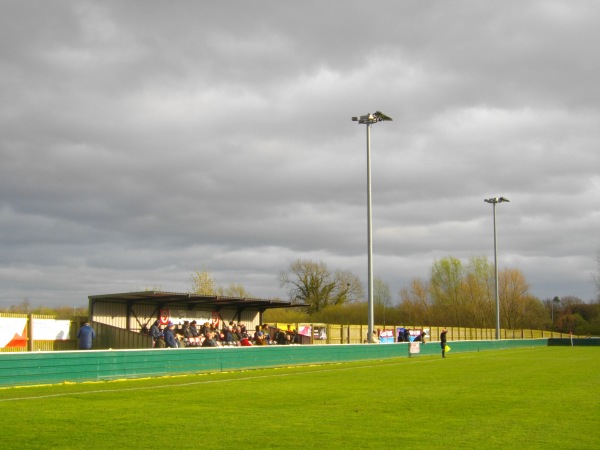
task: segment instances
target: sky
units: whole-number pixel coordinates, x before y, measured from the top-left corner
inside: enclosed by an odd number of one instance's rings
[[[195,270],[212,272],[218,286],[240,284],[255,298],[289,297],[278,276],[299,258],[322,262],[332,271],[352,271],[367,286],[367,162],[366,127],[350,119],[379,110],[394,119],[371,127],[371,161],[374,276],[389,285],[394,303],[414,278],[428,279],[433,262],[452,255],[467,264],[470,257],[494,258],[493,207],[483,199],[502,196],[511,200],[496,207],[498,269],[519,269],[527,280],[531,294],[541,299],[574,295],[587,302],[597,296],[593,278],[599,273],[600,230],[600,3],[595,1],[417,1],[398,0],[266,1],[22,1],[0,0],[0,305],[86,306],[90,295],[157,289],[182,293],[191,290],[190,276]]]

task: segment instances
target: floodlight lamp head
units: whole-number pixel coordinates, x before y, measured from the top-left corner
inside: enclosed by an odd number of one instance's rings
[[[504,197],[498,197],[494,198],[484,199],[484,202],[492,204],[495,204],[505,202],[509,202],[511,201]]]
[[[352,117],[352,121],[356,121],[360,124],[371,124],[376,123],[382,121],[391,121],[392,119],[379,111],[377,111],[376,113],[359,116]]]
[[[379,111],[376,111],[373,115],[376,119],[377,117],[377,121],[392,121],[393,119]]]

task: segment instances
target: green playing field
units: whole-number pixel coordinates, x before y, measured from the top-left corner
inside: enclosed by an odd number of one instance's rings
[[[432,356],[324,365],[121,381],[69,384],[0,389],[0,414],[3,426],[3,448],[50,448],[133,449],[142,448],[197,449],[226,447],[230,449],[353,448],[445,448],[600,449],[600,352],[595,347],[537,347],[508,350],[450,354],[446,359]]]

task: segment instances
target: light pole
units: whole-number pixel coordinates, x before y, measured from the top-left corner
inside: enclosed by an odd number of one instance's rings
[[[372,124],[382,121],[391,121],[392,119],[379,111],[374,113],[356,117],[352,117],[352,121],[356,121],[360,124],[366,124],[367,136],[367,209],[368,231],[368,332],[367,341],[371,344],[373,341],[374,316],[373,311],[373,276],[372,253],[372,216],[371,185],[371,170],[370,141],[370,130]]]
[[[495,288],[496,310],[496,331],[495,336],[496,340],[500,340],[500,309],[499,300],[498,277],[497,254],[497,244],[496,221],[496,203],[509,202],[507,198],[503,197],[495,198],[484,199],[484,202],[493,204],[493,216],[494,238],[494,257],[495,279]]]

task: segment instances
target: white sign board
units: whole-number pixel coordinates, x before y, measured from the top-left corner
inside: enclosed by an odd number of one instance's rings
[[[409,347],[409,353],[412,354],[419,354],[420,352],[420,342],[410,342]]]
[[[70,320],[38,319],[34,318],[32,323],[33,327],[32,331],[33,333],[33,340],[70,340]]]

